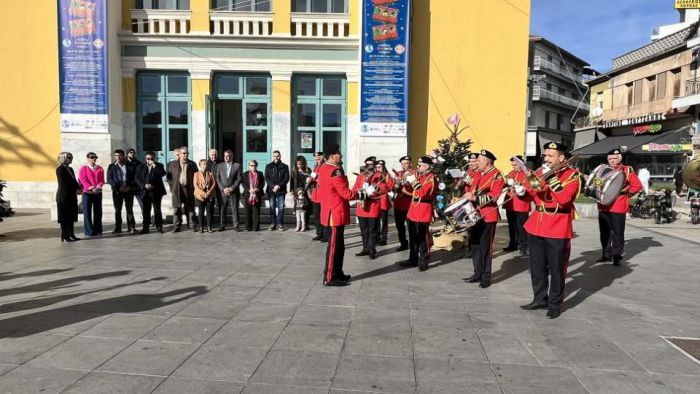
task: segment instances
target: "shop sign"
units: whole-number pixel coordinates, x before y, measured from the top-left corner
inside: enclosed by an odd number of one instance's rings
[[[108,69],[107,46],[107,0],[58,0],[59,74],[60,102],[60,127],[62,132],[108,133]]]
[[[700,8],[700,0],[676,0],[675,3],[675,8],[678,9],[695,9]]]
[[[406,137],[408,112],[409,42],[410,0],[363,0],[361,88],[360,107],[360,136],[381,136]]]
[[[635,136],[641,135],[652,134],[656,134],[660,132],[662,128],[662,124],[652,124],[650,125],[638,126],[633,128],[633,132]]]
[[[642,146],[642,151],[655,152],[682,152],[692,150],[692,144],[663,144],[651,143]]]
[[[630,126],[640,124],[666,120],[666,113],[658,113],[639,117],[631,118],[620,120],[606,121],[601,123],[601,127],[605,128],[609,128],[626,126]]]

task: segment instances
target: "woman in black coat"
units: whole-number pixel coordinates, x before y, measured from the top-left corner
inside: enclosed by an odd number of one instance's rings
[[[73,170],[70,166],[73,160],[73,155],[69,152],[61,152],[58,157],[58,161],[59,165],[56,169],[56,174],[58,186],[56,194],[56,198],[58,218],[61,228],[61,242],[71,242],[80,240],[75,236],[74,229],[74,224],[78,219],[78,206],[77,195],[80,190],[80,185]]]
[[[260,208],[262,204],[263,193],[265,182],[263,173],[257,170],[258,162],[255,160],[249,160],[249,170],[242,174],[241,184],[243,188],[242,198],[245,209],[245,222],[247,231],[259,231]]]

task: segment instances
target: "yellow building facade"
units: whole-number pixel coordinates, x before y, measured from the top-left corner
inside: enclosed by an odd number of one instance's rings
[[[107,2],[109,74],[109,132],[100,134],[61,132],[59,114],[57,2],[0,1],[0,15],[6,15],[0,29],[2,37],[13,37],[22,31],[22,40],[3,39],[0,45],[3,55],[0,97],[0,178],[8,181],[7,193],[15,207],[49,207],[53,202],[55,155],[62,150],[74,152],[76,167],[84,162],[86,151],[98,152],[98,163],[106,167],[113,149],[135,147],[140,154],[155,149],[161,162],[170,160],[173,147],[189,146],[192,160],[206,157],[208,148],[233,149],[238,161],[255,159],[264,164],[274,150],[280,150],[286,162],[298,155],[307,155],[333,142],[341,143],[348,171],[357,171],[364,157],[374,155],[386,159],[389,167],[398,167],[397,159],[407,153],[417,157],[431,150],[447,133],[444,120],[458,112],[469,127],[463,136],[473,140],[473,149],[489,148],[501,159],[497,163],[505,170],[508,157],[523,153],[525,141],[527,58],[530,1],[413,0],[411,14],[409,118],[407,138],[359,136],[362,10],[362,0],[297,2],[277,0],[266,2],[206,0],[127,0]]]

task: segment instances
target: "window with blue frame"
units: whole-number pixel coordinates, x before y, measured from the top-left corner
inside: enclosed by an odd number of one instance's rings
[[[267,12],[271,11],[271,6],[272,0],[211,0],[211,6],[212,10],[223,11],[252,12]]]
[[[347,0],[292,0],[292,11],[295,12],[318,13],[348,13]]]
[[[135,5],[136,9],[158,9],[181,10],[190,10],[190,0],[137,0]]]
[[[170,160],[173,149],[184,146],[191,147],[191,95],[190,78],[187,73],[139,72],[137,79],[137,129],[138,145],[142,154],[148,151],[155,151],[162,160]]]

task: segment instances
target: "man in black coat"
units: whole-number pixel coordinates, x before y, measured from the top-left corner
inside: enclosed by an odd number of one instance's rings
[[[216,166],[215,179],[221,196],[222,202],[220,212],[220,226],[219,231],[224,231],[225,227],[227,212],[230,205],[232,212],[233,229],[240,232],[239,225],[239,218],[238,211],[240,195],[240,186],[242,178],[242,172],[240,164],[233,162],[233,152],[227,149],[224,153],[224,161]]]
[[[135,180],[139,187],[140,195],[144,207],[143,211],[143,227],[140,233],[145,234],[149,233],[149,228],[151,224],[151,208],[153,206],[155,227],[159,233],[163,233],[162,226],[162,216],[161,205],[162,197],[167,193],[162,179],[166,174],[163,164],[156,162],[156,156],[154,152],[146,152],[146,162],[137,167]]]
[[[273,153],[273,161],[265,166],[265,181],[267,188],[267,196],[269,200],[270,210],[270,218],[271,224],[269,231],[277,230],[284,231],[283,223],[285,199],[287,191],[287,185],[290,179],[289,167],[281,161],[281,154],[277,149]]]
[[[177,232],[181,231],[183,209],[186,219],[187,228],[190,228],[190,218],[195,222],[194,201],[194,185],[193,181],[194,175],[198,170],[195,162],[189,160],[189,153],[187,147],[181,147],[179,153],[179,160],[175,161],[171,161],[168,165],[166,176],[170,186],[172,198],[172,205],[174,209],[173,220],[174,227],[173,232]]]
[[[121,214],[123,205],[126,209],[127,228],[130,234],[135,234],[135,220],[133,210],[133,203],[136,189],[135,176],[136,167],[127,161],[123,150],[119,149],[114,151],[114,157],[115,161],[108,166],[107,175],[107,180],[112,189],[112,195],[115,212],[115,227],[112,233],[121,233],[122,229],[122,218]]]

